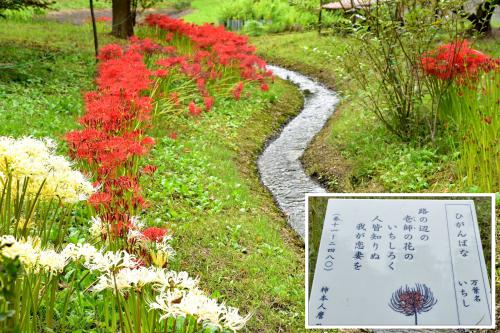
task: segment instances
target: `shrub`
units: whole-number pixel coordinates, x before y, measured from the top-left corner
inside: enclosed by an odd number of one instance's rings
[[[437,105],[433,104],[428,94],[432,88],[423,74],[419,59],[423,52],[443,38],[456,39],[461,33],[457,28],[461,18],[451,12],[460,10],[451,2],[436,2],[430,7],[426,1],[415,1],[409,6],[405,0],[383,2],[364,11],[364,22],[353,27],[353,35],[358,42],[354,47],[348,50],[344,60],[348,72],[353,80],[362,87],[367,87],[362,100],[367,108],[373,111],[389,130],[405,141],[415,140],[417,141],[436,140],[438,129]]]

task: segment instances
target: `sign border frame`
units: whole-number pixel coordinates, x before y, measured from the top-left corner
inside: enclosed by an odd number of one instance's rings
[[[305,292],[304,296],[305,312],[305,328],[308,329],[492,329],[496,328],[496,311],[495,307],[496,299],[496,287],[495,283],[496,279],[495,260],[496,238],[496,193],[305,193],[305,235],[304,239],[305,245],[305,265],[304,269],[305,279]],[[490,287],[492,294],[490,309],[492,316],[492,325],[465,326],[467,325],[453,326],[448,325],[436,326],[392,326],[372,325],[368,326],[346,325],[331,326],[315,325],[308,325],[309,277],[309,197],[328,197],[332,199],[350,197],[356,198],[377,197],[391,198],[404,197],[413,198],[417,197],[422,198],[457,197],[455,198],[474,197],[489,197],[491,200],[491,229],[492,237],[490,265],[491,265],[491,276]]]

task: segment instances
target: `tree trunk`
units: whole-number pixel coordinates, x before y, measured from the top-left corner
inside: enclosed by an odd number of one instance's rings
[[[112,0],[112,35],[116,37],[125,39],[133,35],[133,22],[134,20],[131,9],[131,0]]]
[[[476,10],[476,13],[469,15],[468,19],[471,21],[473,30],[482,33],[486,34],[490,33],[492,29],[491,24],[491,18],[496,6],[500,4],[500,0],[487,0],[480,4],[479,4]]]

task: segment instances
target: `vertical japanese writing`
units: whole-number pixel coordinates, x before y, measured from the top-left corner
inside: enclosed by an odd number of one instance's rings
[[[396,249],[395,245],[397,225],[388,225],[388,229],[389,233],[388,238],[389,236],[389,242],[388,253],[387,257],[389,260],[388,268],[392,270],[394,270],[394,263],[396,259],[396,254],[394,250]]]
[[[327,305],[329,288],[326,286],[322,286],[320,290],[319,303],[320,303],[317,309],[316,313],[315,318],[317,321],[316,325],[322,325],[322,322],[325,316],[325,313],[327,309]]]
[[[358,223],[355,227],[356,231],[356,235],[355,236],[356,239],[354,247],[354,257],[353,255],[354,263],[354,270],[360,270],[362,266],[361,261],[364,256],[365,242],[364,244],[365,235],[366,231],[367,233],[366,225],[363,223]]]
[[[460,280],[456,283],[458,283],[458,291],[462,298],[462,307],[466,308],[470,307],[473,303],[477,303],[481,302],[480,292],[481,292],[477,279],[473,279],[468,281],[466,280]]]
[[[471,305],[467,302],[467,298],[468,294],[466,289],[468,284],[467,281],[458,281],[459,289],[459,291],[462,297],[462,303],[465,308],[469,307]]]
[[[419,208],[418,213],[418,221],[419,223],[418,227],[419,235],[420,240],[427,242],[430,238],[429,234],[430,232],[430,228],[428,220],[428,216],[429,212],[426,208]]]
[[[415,249],[413,241],[413,231],[415,228],[415,222],[416,218],[414,216],[406,215],[403,219],[404,223],[403,228],[404,233],[403,238],[404,238],[403,249],[405,253],[404,254],[404,259],[407,260],[412,260],[414,259],[414,255]]]
[[[370,256],[370,260],[371,259],[379,260],[380,258],[379,250],[380,242],[382,236],[380,233],[383,226],[382,225],[383,220],[380,219],[378,215],[371,221],[372,223],[372,232],[370,238],[372,241],[371,248],[372,246],[372,252]]]
[[[468,237],[466,231],[465,233],[466,227],[465,229],[464,215],[459,212],[457,212],[454,216],[456,231],[456,239],[458,246],[459,255],[464,258],[468,256],[469,252],[468,245]]]
[[[473,280],[469,281],[471,282],[473,296],[473,300],[476,302],[481,302],[481,299],[479,295],[480,293],[479,285],[478,284],[478,280]]]
[[[336,233],[339,231],[338,226],[342,220],[340,214],[333,214],[332,220],[328,226],[328,243],[327,252],[323,262],[323,269],[326,271],[330,271],[333,269],[336,249],[336,245],[335,241]]]

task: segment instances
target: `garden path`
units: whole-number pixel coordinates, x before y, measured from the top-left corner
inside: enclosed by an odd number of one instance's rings
[[[276,66],[268,65],[276,76],[296,84],[303,93],[305,98],[303,110],[282,129],[278,136],[272,139],[258,159],[258,167],[262,182],[267,187],[286,216],[289,224],[303,240],[305,233],[304,193],[320,193],[327,192],[320,185],[306,174],[301,163],[300,159],[311,140],[323,127],[335,109],[335,105],[339,100],[335,92],[321,84],[299,73]]]

